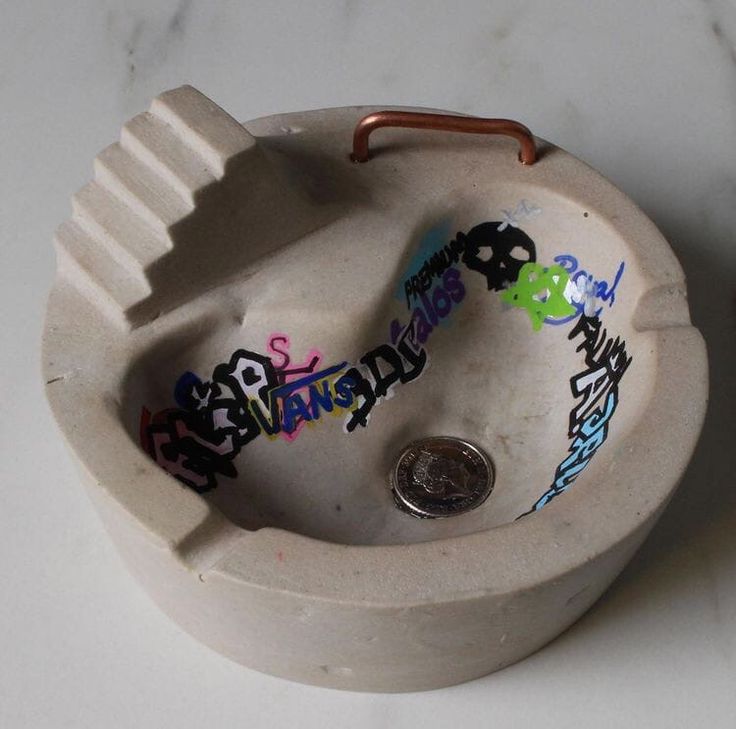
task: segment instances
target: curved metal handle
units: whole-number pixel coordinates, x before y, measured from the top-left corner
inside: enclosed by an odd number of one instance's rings
[[[536,161],[536,148],[533,136],[529,129],[520,123],[512,120],[457,116],[441,114],[386,110],[369,114],[359,121],[354,132],[351,159],[355,162],[365,162],[370,159],[369,146],[369,135],[376,129],[382,127],[397,127],[483,134],[501,134],[515,138],[520,144],[519,158],[522,164],[531,165]]]

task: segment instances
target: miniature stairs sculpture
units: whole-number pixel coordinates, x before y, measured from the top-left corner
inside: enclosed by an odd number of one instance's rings
[[[278,170],[259,148],[255,138],[245,128],[212,101],[189,85],[165,92],[153,100],[149,110],[136,116],[124,125],[119,141],[101,151],[94,163],[94,179],[73,196],[71,218],[59,226],[55,238],[59,270],[78,291],[126,330],[153,320],[158,314],[222,281],[232,270],[249,262],[236,249],[246,248],[244,238],[255,222],[257,228],[274,230],[279,203],[300,209],[305,202],[290,180],[279,179]],[[229,200],[230,219],[225,227],[217,225],[217,205],[205,205],[204,220],[195,210],[214,195]],[[252,187],[274,192],[273,209],[264,219],[264,193],[253,196]],[[206,256],[210,264],[197,276],[197,258]],[[221,191],[227,177],[234,181],[229,192]],[[218,266],[218,257],[226,259]]]

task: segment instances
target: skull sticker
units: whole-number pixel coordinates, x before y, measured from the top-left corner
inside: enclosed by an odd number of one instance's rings
[[[535,244],[529,236],[517,227],[508,226],[500,230],[503,224],[499,222],[485,222],[474,227],[466,234],[458,232],[457,239],[464,247],[463,261],[469,269],[476,271],[486,276],[488,290],[500,291],[517,281],[520,270],[524,264],[537,261]]]

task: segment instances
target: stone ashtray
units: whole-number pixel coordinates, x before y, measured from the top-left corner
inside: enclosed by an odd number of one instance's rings
[[[557,636],[595,602],[645,538],[683,474],[701,428],[708,392],[704,341],[690,322],[683,271],[659,231],[627,197],[585,164],[512,122],[397,110],[346,108],[275,115],[241,125],[199,92],[184,86],[157,97],[95,161],[94,179],[74,196],[72,216],[57,232],[58,271],[48,303],[43,360],[49,401],[99,512],[128,565],[163,610],[199,640],[248,667],[299,681],[346,689],[393,692],[429,689],[480,677],[523,658]]]

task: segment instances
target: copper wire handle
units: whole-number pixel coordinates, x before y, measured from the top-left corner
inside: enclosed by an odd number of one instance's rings
[[[383,127],[397,127],[483,134],[499,134],[512,137],[520,143],[519,160],[526,165],[532,165],[536,160],[536,148],[533,136],[527,127],[516,121],[505,119],[495,119],[403,111],[379,111],[363,117],[356,126],[353,138],[353,151],[351,157],[352,161],[362,163],[370,160],[369,145],[369,136],[376,129]]]

